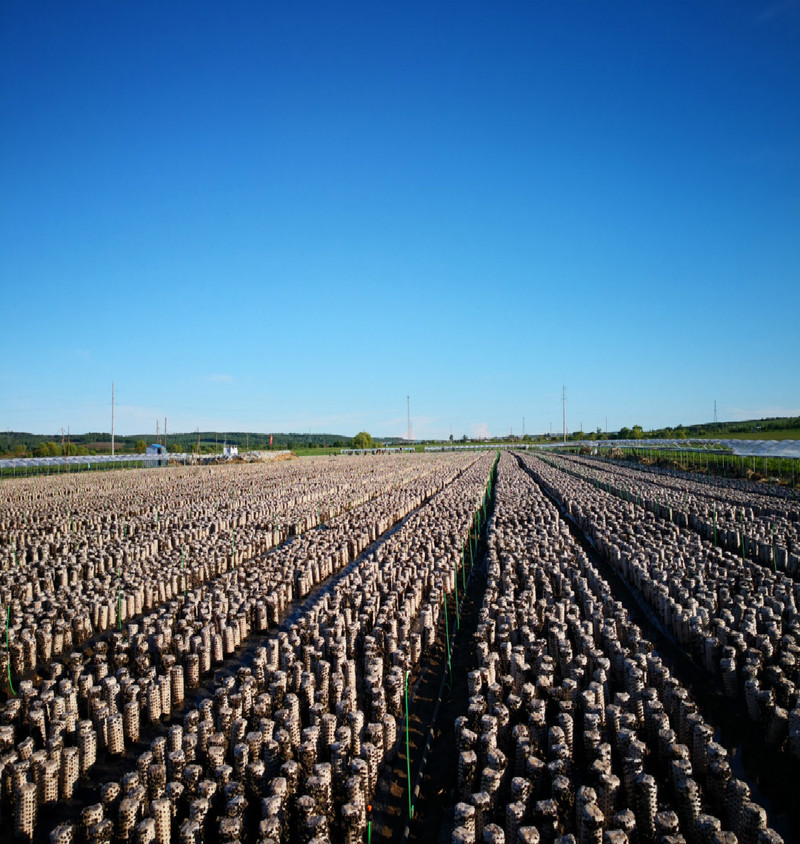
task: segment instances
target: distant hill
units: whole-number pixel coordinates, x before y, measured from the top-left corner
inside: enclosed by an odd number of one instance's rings
[[[701,438],[724,439],[800,439],[800,417],[774,417],[768,418],[730,422],[701,423],[656,429],[645,430],[639,425],[624,427],[615,432],[593,432],[573,431],[568,438],[572,440],[595,439],[599,440],[662,439],[696,439]]]
[[[800,417],[775,417],[762,419],[732,422],[702,423],[685,426],[681,425],[646,432],[647,436],[657,438],[710,438],[785,439],[794,436],[800,439]]]
[[[172,453],[196,451],[199,439],[200,452],[206,454],[221,452],[224,443],[238,446],[240,450],[269,450],[272,436],[272,450],[314,449],[326,447],[343,448],[351,445],[351,437],[341,434],[234,432],[217,433],[208,431],[171,434],[167,437],[167,448]],[[614,433],[587,436],[600,439],[658,438],[695,438],[800,439],[800,417],[774,417],[769,418],[731,422],[703,423],[644,431],[640,426],[625,427]],[[63,446],[61,435],[40,435],[22,432],[1,432],[0,437],[0,456],[9,457],[44,456],[61,456],[67,449],[66,437]],[[88,432],[83,434],[72,434],[70,438],[70,454],[109,454],[111,450],[111,433]],[[132,454],[155,440],[155,436],[151,433],[115,437],[115,451],[119,454]],[[386,445],[404,443],[404,439],[397,437],[375,437]],[[588,435],[583,432],[572,432],[570,439],[583,439]]]
[[[209,432],[168,434],[167,446],[170,453],[196,451],[199,443],[201,453],[221,452],[223,444],[236,445],[242,450],[269,450],[272,435],[272,450],[299,448],[344,447],[349,446],[351,438],[341,434],[278,433],[229,432],[223,433]],[[40,435],[23,432],[1,432],[0,437],[0,453],[4,456],[60,456],[67,451],[67,440],[59,434]],[[71,434],[69,451],[73,454],[108,454],[111,450],[111,433],[88,432],[81,434]],[[156,441],[153,433],[115,437],[115,453],[136,453],[138,447]]]

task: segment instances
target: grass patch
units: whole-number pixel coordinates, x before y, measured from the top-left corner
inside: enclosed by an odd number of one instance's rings
[[[777,430],[768,430],[747,432],[735,433],[725,433],[720,435],[720,438],[725,439],[762,440],[800,440],[800,429],[779,429]]]

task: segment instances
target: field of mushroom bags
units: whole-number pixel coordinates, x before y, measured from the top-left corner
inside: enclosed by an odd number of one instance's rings
[[[662,660],[654,644],[636,624],[542,489],[566,507],[614,566],[655,609],[682,647],[699,646],[707,672],[728,670],[726,692],[750,697],[749,713],[763,725],[765,740],[789,753],[787,708],[798,706],[794,690],[782,685],[781,692],[757,681],[775,663],[794,676],[792,659],[779,660],[778,650],[793,654],[793,583],[761,589],[763,569],[710,548],[701,572],[699,539],[642,511],[640,526],[633,505],[566,471],[569,460],[503,455],[499,467],[494,515],[489,527],[488,582],[475,636],[476,666],[469,674],[469,706],[455,721],[458,799],[452,841],[551,841],[570,835],[577,841],[778,841],[764,807],[753,799],[748,783],[734,775],[728,749],[719,740],[715,709],[705,710]],[[729,594],[713,593],[723,572],[728,572]]]
[[[760,785],[758,764],[799,783],[797,503],[785,497],[565,456],[485,452],[322,458],[279,463],[161,469],[18,479],[0,483],[0,594],[7,632],[0,657],[4,694],[0,717],[0,838],[7,841],[310,844],[410,840],[454,842],[663,842],[768,844],[790,836],[784,808],[777,823]],[[746,766],[729,728],[746,720],[743,743],[759,739],[765,753]]]
[[[1,806],[4,836],[53,841],[288,840],[362,840],[367,804],[381,760],[395,751],[404,680],[418,667],[441,590],[451,587],[493,459],[473,454],[334,459],[208,469],[195,468],[32,479],[2,484],[1,592],[7,623],[2,669],[8,698],[0,713]]]

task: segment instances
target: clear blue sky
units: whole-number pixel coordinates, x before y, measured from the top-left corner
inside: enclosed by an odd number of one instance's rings
[[[561,385],[567,384],[568,429],[710,422],[715,398],[720,419],[800,413],[800,3],[794,1],[548,2],[189,2],[4,0],[0,6],[0,279],[3,307],[0,353],[0,428],[37,432],[110,430],[111,381],[116,383],[118,433],[141,433],[168,416],[170,432],[200,429],[405,434],[407,394],[417,437],[516,432],[561,428]]]

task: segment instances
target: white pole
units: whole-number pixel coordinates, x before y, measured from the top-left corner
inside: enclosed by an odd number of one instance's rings
[[[111,455],[114,456],[115,452],[114,425],[114,383],[112,380],[112,406],[111,429]]]

